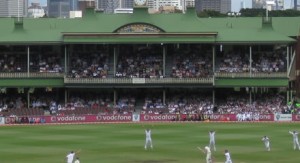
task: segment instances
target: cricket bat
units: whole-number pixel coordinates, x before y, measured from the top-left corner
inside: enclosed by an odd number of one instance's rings
[[[197,146],[198,149],[204,153],[206,152],[202,149],[203,148],[198,147]]]
[[[81,152],[81,149],[80,149],[75,152],[77,154]]]

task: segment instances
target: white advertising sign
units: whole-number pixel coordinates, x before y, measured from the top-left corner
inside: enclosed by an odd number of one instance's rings
[[[5,123],[5,117],[0,117],[0,125],[4,125]]]
[[[277,121],[292,121],[292,114],[275,114],[274,120]]]

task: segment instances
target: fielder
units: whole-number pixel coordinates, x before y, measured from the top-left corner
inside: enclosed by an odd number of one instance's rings
[[[211,148],[213,148],[215,152],[216,151],[215,142],[215,131],[211,130],[213,131],[209,131],[209,137],[210,139],[209,144],[209,148],[213,149]]]
[[[75,154],[72,150],[66,157],[67,163],[73,163],[73,161]]]
[[[73,162],[75,155],[79,153],[80,151],[79,149],[77,152],[71,151],[68,155],[67,153],[66,159],[67,163],[73,163]]]
[[[263,136],[262,140],[264,143],[265,147],[267,151],[270,151],[270,140],[267,136]]]
[[[146,138],[145,142],[145,146],[144,147],[146,151],[149,145],[152,150],[153,148],[151,134],[151,129],[147,128],[145,131]]]
[[[226,157],[225,163],[232,163],[231,157],[229,152],[226,148],[225,153],[225,159]]]
[[[200,150],[205,154],[206,154],[206,163],[212,163],[211,151],[209,147],[207,146],[205,146],[204,150],[199,147],[196,147]]]
[[[299,151],[300,149],[298,138],[298,132],[294,131],[289,131],[289,133],[293,135],[293,142],[294,150],[298,149],[297,148],[297,146]]]
[[[80,161],[78,157],[77,157],[75,161],[73,162],[76,163],[80,163]]]

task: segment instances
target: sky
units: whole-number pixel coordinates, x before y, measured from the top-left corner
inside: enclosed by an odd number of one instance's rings
[[[244,1],[246,9],[247,8],[251,8],[252,6],[252,0],[231,0],[232,2],[232,11],[237,12],[239,11],[241,6],[241,2]],[[47,4],[47,0],[29,0],[29,4],[30,3],[33,1],[39,1],[42,6],[46,6]],[[291,0],[284,0],[285,9],[289,9],[290,8]]]

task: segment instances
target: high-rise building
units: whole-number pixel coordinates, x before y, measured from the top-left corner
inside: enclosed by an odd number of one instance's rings
[[[78,8],[78,4],[79,2],[78,1],[80,0],[70,0],[70,11],[76,11],[80,8]]]
[[[95,8],[95,0],[79,0],[78,3],[78,10],[82,11],[84,13],[87,7],[88,8],[92,8],[90,7]]]
[[[294,0],[293,2],[294,6],[293,4],[294,8],[294,10],[297,10],[298,6],[298,4],[297,0]]]
[[[200,11],[207,10],[212,10],[217,11],[221,13],[226,13],[231,11],[231,0],[198,0],[196,5],[197,7]]]
[[[246,7],[245,6],[245,2],[246,1],[242,0],[240,5],[240,9],[245,9]]]
[[[0,0],[0,17],[25,17],[27,16],[28,0]]]
[[[119,8],[133,8],[133,0],[119,0]]]
[[[106,13],[114,13],[115,9],[126,8],[131,9],[129,8],[133,8],[133,0],[95,0],[95,5],[97,10],[101,10],[105,12]]]
[[[188,7],[195,7],[195,0],[181,0],[183,1],[185,6]]]
[[[44,16],[45,12],[43,8],[41,7],[40,3],[31,3],[31,6],[28,7],[28,17],[39,18]]]
[[[160,7],[165,6],[174,6],[176,9],[181,10],[185,13],[186,7],[195,7],[195,0],[148,0],[148,7],[150,11],[152,10],[153,12],[158,11]]]
[[[271,10],[283,10],[284,8],[284,0],[252,0],[252,8],[268,8],[270,7],[270,3],[271,5],[272,3]]]
[[[182,1],[180,0],[148,0],[148,8],[151,10],[158,11],[161,6],[169,6],[182,7]]]
[[[9,16],[8,7],[8,1],[6,0],[0,0],[0,17],[8,17]]]
[[[70,5],[70,0],[49,0],[47,1],[48,11],[48,16],[51,17],[67,18],[69,17]]]

